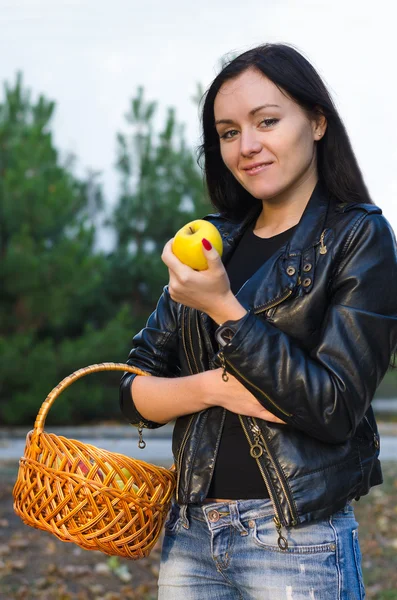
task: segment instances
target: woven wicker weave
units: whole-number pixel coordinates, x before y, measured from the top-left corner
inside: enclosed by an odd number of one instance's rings
[[[114,370],[127,371],[141,375],[149,374],[122,363],[102,363],[80,369],[64,379],[54,388],[43,403],[35,422],[34,429],[27,434],[24,456],[20,459],[18,475],[13,491],[15,511],[27,525],[52,533],[62,541],[75,543],[83,548],[132,559],[138,559],[149,555],[159,536],[170,505],[176,482],[175,471],[154,465],[74,440],[44,432],[45,419],[52,404],[64,389],[83,376],[101,371]]]

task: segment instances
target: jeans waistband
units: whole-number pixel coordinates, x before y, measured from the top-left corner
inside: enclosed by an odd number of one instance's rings
[[[265,499],[255,499],[233,500],[223,502],[219,502],[199,504],[190,504],[181,507],[181,516],[195,519],[207,522],[210,528],[216,528],[232,524],[239,521],[247,521],[263,517],[274,517],[274,508],[269,498]]]
[[[175,502],[172,503],[177,509],[184,528],[189,528],[189,523],[190,519],[198,520],[206,523],[211,530],[232,525],[238,529],[245,530],[241,525],[243,522],[247,523],[251,520],[267,517],[273,518],[275,514],[270,498],[264,499],[253,499],[235,500],[220,502],[197,504],[179,505]],[[343,509],[334,514],[335,518],[342,514],[346,514],[353,511],[351,503],[347,502]]]

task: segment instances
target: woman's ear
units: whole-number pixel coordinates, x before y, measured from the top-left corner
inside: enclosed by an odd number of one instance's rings
[[[327,125],[327,120],[320,107],[315,107],[315,115],[313,121],[313,128],[314,140],[318,141],[323,137],[326,131]]]

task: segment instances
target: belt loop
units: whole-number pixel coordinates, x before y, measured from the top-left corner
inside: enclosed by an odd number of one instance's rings
[[[238,503],[237,501],[235,502],[230,504],[229,507],[230,512],[231,524],[241,535],[248,535],[248,532],[242,524],[240,520],[240,516],[238,508]]]
[[[188,528],[190,527],[187,515],[187,511],[188,505],[186,504],[182,504],[184,505],[180,505],[180,510],[179,517],[181,521],[182,526],[186,529],[190,529]]]

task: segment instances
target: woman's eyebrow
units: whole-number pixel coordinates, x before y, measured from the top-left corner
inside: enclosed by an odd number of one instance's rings
[[[257,112],[262,109],[272,107],[281,108],[279,105],[266,103],[268,104],[265,104],[257,107],[253,109],[249,112],[249,115],[252,116]],[[221,119],[215,121],[215,125],[222,124],[233,124],[234,122],[233,120],[229,119]]]

